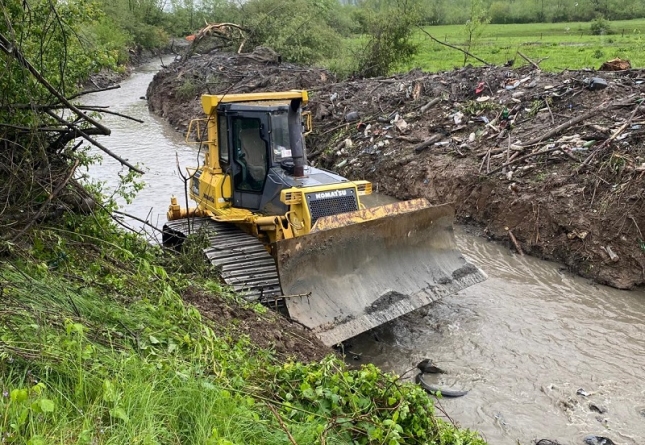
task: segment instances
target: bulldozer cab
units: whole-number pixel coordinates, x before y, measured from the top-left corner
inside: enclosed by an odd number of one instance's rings
[[[223,104],[218,111],[218,126],[220,157],[220,166],[232,177],[233,189],[232,203],[234,207],[256,210],[260,209],[269,173],[271,168],[288,166],[291,158],[287,106],[264,106],[240,104]],[[272,183],[273,188],[277,185]]]

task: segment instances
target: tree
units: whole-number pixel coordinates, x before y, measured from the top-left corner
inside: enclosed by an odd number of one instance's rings
[[[472,0],[469,13],[469,18],[466,22],[464,28],[466,36],[466,41],[465,45],[468,52],[471,52],[472,47],[481,36],[486,26],[490,21],[486,7],[483,0]],[[464,55],[464,66],[466,65],[468,56],[465,52]]]
[[[408,62],[416,53],[419,46],[412,41],[414,27],[420,23],[420,5],[413,0],[385,0],[381,2],[375,1],[363,5],[364,9],[359,19],[363,26],[363,32],[369,37],[358,58],[358,73],[366,77],[387,75],[398,64]]]

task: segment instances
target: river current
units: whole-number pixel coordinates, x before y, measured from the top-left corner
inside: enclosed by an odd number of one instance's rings
[[[467,229],[456,227],[457,243],[461,251],[488,274],[489,279],[349,342],[350,355],[411,379],[414,375],[412,368],[423,358],[432,358],[447,373],[430,376],[429,380],[439,386],[470,390],[465,397],[439,400],[442,415],[464,427],[479,431],[493,445],[534,444],[536,440],[546,438],[565,444],[582,444],[585,436],[592,434],[609,437],[617,444],[645,445],[645,290],[622,291],[594,284],[565,272],[556,264],[513,254],[505,247],[468,233]],[[101,138],[101,142],[119,155],[143,166],[145,186],[130,205],[121,200],[124,211],[159,227],[163,224],[171,195],[177,195],[184,206],[184,187],[177,168],[198,165],[199,148],[185,143],[182,137],[160,118],[148,112],[145,96],[147,87],[160,65],[158,61],[139,67],[118,89],[84,96],[83,103],[95,105],[109,105],[111,110],[144,120],[144,125],[107,114],[101,121],[113,131],[111,136]],[[104,155],[104,163],[90,167],[89,176],[94,180],[105,181],[107,189],[114,189],[124,169],[115,161]],[[124,223],[140,228],[138,221],[125,218]]]

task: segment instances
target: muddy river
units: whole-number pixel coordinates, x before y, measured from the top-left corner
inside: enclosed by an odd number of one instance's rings
[[[480,431],[490,444],[534,444],[536,439],[547,438],[565,444],[582,444],[585,436],[593,434],[609,437],[617,444],[645,444],[645,291],[621,291],[596,285],[562,271],[557,264],[511,254],[506,248],[469,233],[467,229],[457,227],[457,239],[460,250],[488,274],[489,279],[420,311],[352,340],[347,348],[363,362],[372,362],[387,370],[413,377],[411,369],[423,358],[429,357],[448,372],[428,379],[440,386],[470,390],[466,397],[440,400],[441,408],[451,420],[462,426]],[[124,204],[125,211],[160,226],[163,222],[171,193],[183,197],[183,184],[177,173],[177,162],[183,167],[197,164],[198,148],[184,143],[181,137],[160,119],[148,112],[145,100],[140,99],[159,66],[158,62],[140,67],[119,89],[87,96],[83,101],[96,105],[110,105],[110,109],[144,120],[145,125],[108,115],[102,120],[113,132],[101,141],[118,154],[144,166],[146,186],[131,204]],[[106,157],[103,163],[90,169],[89,175],[113,189],[122,170],[118,163]],[[126,219],[126,223],[141,227],[139,222]]]

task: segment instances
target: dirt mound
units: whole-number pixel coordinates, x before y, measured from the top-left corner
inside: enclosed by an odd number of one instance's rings
[[[609,72],[567,71],[557,74],[544,73],[527,66],[512,70],[503,67],[467,68],[437,74],[415,71],[391,77],[334,82],[333,76],[323,70],[255,61],[246,57],[219,54],[190,59],[160,72],[149,88],[150,108],[166,117],[181,130],[192,118],[201,117],[198,95],[202,93],[269,91],[297,88],[309,89],[315,129],[307,141],[310,161],[348,176],[373,180],[376,190],[402,199],[425,197],[434,203],[453,202],[462,221],[482,225],[484,235],[510,243],[513,234],[523,252],[565,263],[572,271],[618,288],[628,288],[645,283],[645,106],[640,105],[645,94],[645,73],[640,70]],[[202,86],[188,101],[178,96],[188,78]]]
[[[225,336],[248,335],[258,348],[273,350],[278,357],[284,360],[293,359],[305,363],[320,360],[332,351],[308,330],[273,311],[261,314],[250,308],[246,308],[234,301],[228,301],[224,298],[206,293],[196,288],[188,288],[182,296],[185,301],[194,305],[203,316],[213,321],[216,334]]]
[[[235,94],[259,91],[282,91],[294,89],[304,89],[311,90],[324,84],[334,82],[335,76],[323,69],[305,68],[291,64],[279,62],[279,57],[274,57],[275,53],[266,48],[259,48],[251,53],[236,55],[217,53],[206,55],[198,54],[184,61],[177,61],[156,74],[147,91],[148,102],[150,110],[164,117],[179,130],[185,130],[191,119],[204,117],[200,99],[201,94]]]

